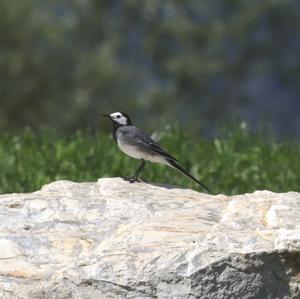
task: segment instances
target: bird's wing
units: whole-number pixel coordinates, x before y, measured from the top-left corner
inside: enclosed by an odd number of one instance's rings
[[[141,147],[153,154],[157,154],[177,162],[177,159],[172,156],[166,151],[162,148],[160,144],[152,139],[149,135],[140,129],[133,126],[131,126],[130,130],[127,131],[131,138],[129,139],[133,140],[132,139]]]

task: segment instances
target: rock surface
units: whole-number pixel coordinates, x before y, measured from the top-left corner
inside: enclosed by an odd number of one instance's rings
[[[67,181],[59,181],[45,186],[35,193],[0,195],[0,298],[96,298],[279,298],[300,298],[300,194],[292,192],[281,194],[264,191],[232,197],[221,195],[213,196],[188,190],[142,183],[131,184],[120,179],[105,178],[95,183],[75,183]]]

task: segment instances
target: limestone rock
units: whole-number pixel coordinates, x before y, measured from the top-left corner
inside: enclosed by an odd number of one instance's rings
[[[75,183],[67,181],[59,181],[45,186],[39,191],[33,193],[0,195],[0,298],[78,298],[190,298],[300,298],[300,194],[293,192],[282,194],[263,191],[233,197],[222,195],[213,196],[179,188],[141,183],[131,184],[120,179],[104,178],[95,183]]]

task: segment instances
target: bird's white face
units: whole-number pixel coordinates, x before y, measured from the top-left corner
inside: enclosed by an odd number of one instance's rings
[[[126,116],[125,116],[120,112],[117,112],[110,114],[111,119],[115,122],[119,123],[121,125],[126,125],[128,124],[128,120]]]

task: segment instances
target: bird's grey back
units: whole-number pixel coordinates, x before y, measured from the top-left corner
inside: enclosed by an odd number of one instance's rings
[[[159,154],[164,156],[165,157],[173,160],[176,161],[176,159],[164,150],[159,143],[153,140],[150,135],[145,132],[142,130],[136,127],[131,125],[132,126],[125,126],[119,127],[116,133],[118,142],[132,146],[138,146],[140,150],[144,151],[150,154]]]

